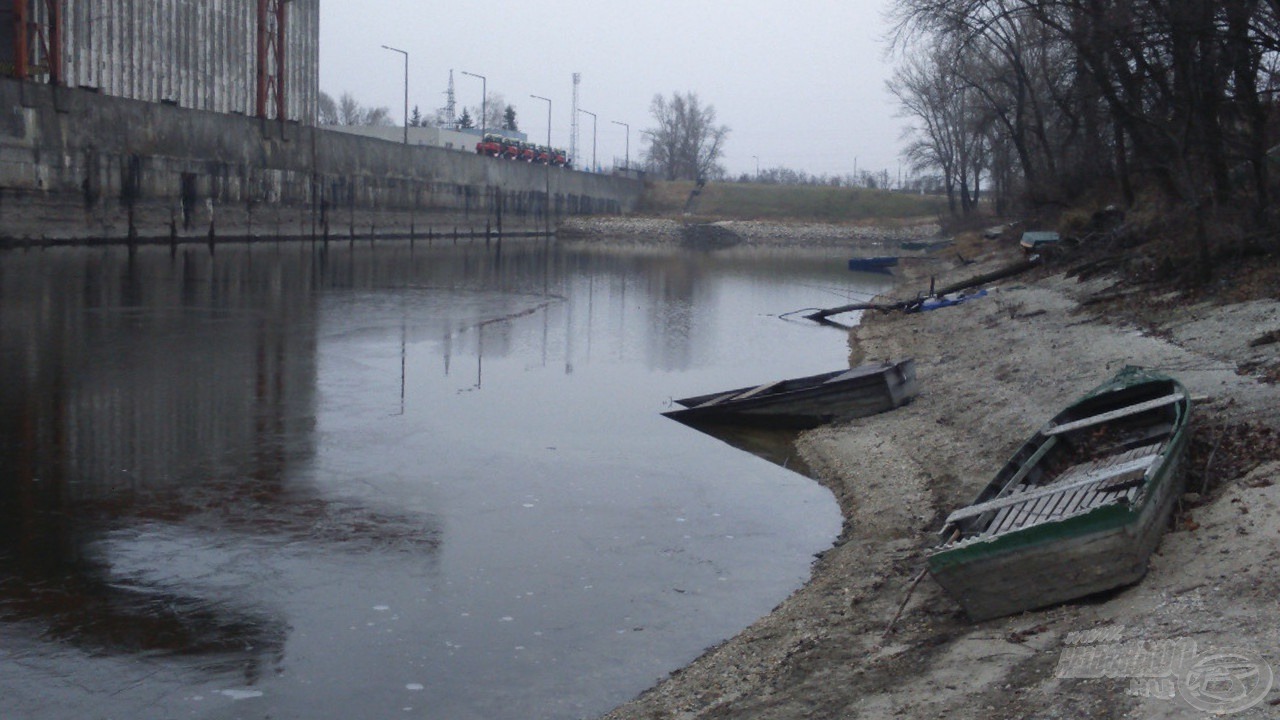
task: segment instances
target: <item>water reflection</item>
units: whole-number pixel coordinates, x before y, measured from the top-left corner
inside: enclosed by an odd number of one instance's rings
[[[747,452],[784,468],[812,478],[812,472],[797,451],[796,443],[801,431],[797,430],[775,429],[736,425],[706,424],[688,424],[690,428],[704,433],[742,451]]]
[[[307,269],[276,255],[246,255],[247,262],[221,262],[195,249],[169,257],[114,251],[52,251],[7,256],[4,260],[0,373],[9,380],[0,385],[0,444],[5,458],[0,494],[0,620],[37,623],[42,637],[98,651],[232,656],[221,665],[241,665],[247,678],[259,676],[263,662],[282,653],[288,623],[239,597],[221,598],[198,594],[178,580],[157,581],[122,572],[106,547],[140,542],[121,538],[121,531],[151,524],[211,528],[282,542],[304,540],[338,548],[395,545],[427,550],[438,544],[438,528],[424,528],[392,513],[339,505],[290,480],[290,468],[314,454],[315,335],[295,329],[314,325],[313,279]]]
[[[843,340],[828,330],[779,322],[777,315],[813,300],[804,283],[849,286],[842,260],[819,254],[555,246],[538,241],[497,246],[480,243],[303,243],[207,248],[57,249],[0,254],[0,540],[1,693],[24,709],[128,716],[159,701],[193,716],[220,711],[200,699],[227,685],[226,702],[252,701],[254,714],[296,716],[400,712],[413,685],[443,717],[575,717],[604,711],[768,610],[804,577],[809,557],[839,528],[834,506],[813,484],[713,448],[659,415],[664,398],[828,369],[844,362]]]

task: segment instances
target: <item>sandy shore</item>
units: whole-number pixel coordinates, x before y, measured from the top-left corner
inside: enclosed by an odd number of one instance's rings
[[[625,218],[598,216],[570,217],[557,227],[557,237],[571,241],[589,241],[605,239],[612,244],[621,241],[642,244],[685,244],[723,246],[741,245],[846,246],[855,245],[862,248],[891,247],[896,249],[898,242],[932,236],[940,230],[936,224],[926,220],[905,221],[894,225],[747,221],[724,221],[712,222],[689,219],[657,218]]]
[[[1078,282],[1052,267],[991,286],[985,298],[930,313],[870,316],[850,333],[851,364],[874,358],[915,357],[922,390],[916,402],[894,412],[808,432],[798,448],[820,481],[833,491],[847,517],[842,537],[814,564],[812,580],[769,615],[606,718],[946,718],[1205,717],[1176,692],[1180,678],[1132,678],[1133,666],[1109,667],[1100,658],[1181,643],[1203,656],[1222,648],[1254,653],[1280,672],[1280,460],[1274,453],[1280,423],[1280,387],[1257,381],[1259,372],[1280,366],[1280,344],[1249,346],[1263,332],[1280,329],[1280,303],[1272,299],[1232,305],[1188,304],[1170,295],[1158,320],[1144,327],[1109,321],[1116,306],[1088,301],[1110,291],[1115,278]],[[1102,597],[982,623],[972,623],[930,578],[907,593],[946,514],[971,498],[1022,441],[1062,406],[1127,364],[1157,368],[1179,377],[1195,397],[1191,485],[1142,582]],[[1010,241],[991,241],[964,248],[978,263],[952,269],[939,283],[976,275],[1020,258]],[[1272,717],[1280,698],[1278,687],[1235,717]],[[904,295],[927,286],[927,280],[905,279]],[[1098,652],[1090,662],[1071,664],[1083,648]],[[885,629],[909,596],[892,632]]]

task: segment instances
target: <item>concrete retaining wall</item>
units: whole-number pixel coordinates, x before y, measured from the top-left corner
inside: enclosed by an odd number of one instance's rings
[[[414,236],[545,231],[566,215],[626,213],[634,209],[643,187],[640,181],[487,158],[466,152],[395,143],[309,127],[110,97],[87,91],[0,79],[0,243],[12,245],[103,240],[149,242],[218,239]]]

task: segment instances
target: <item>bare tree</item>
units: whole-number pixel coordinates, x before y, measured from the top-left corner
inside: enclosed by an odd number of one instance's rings
[[[956,56],[955,47],[941,43],[930,52],[914,57],[899,67],[888,88],[898,99],[904,114],[916,122],[909,134],[912,139],[904,154],[915,171],[936,170],[941,172],[952,214],[967,216],[977,209],[986,150],[990,143],[991,115],[984,111],[980,96],[969,83]]]
[[[954,44],[955,60],[999,131],[988,134],[995,154],[1018,157],[1018,173],[998,172],[999,181],[1010,186],[1021,180],[1026,197],[1034,203],[1062,203],[1085,194],[1098,195],[1114,179],[1130,205],[1136,197],[1135,184],[1160,191],[1183,212],[1169,222],[1191,228],[1200,276],[1206,280],[1213,261],[1212,235],[1228,237],[1268,236],[1280,220],[1272,208],[1271,149],[1275,143],[1274,108],[1280,62],[1280,0],[896,0],[898,44],[917,55],[926,48]]]
[[[318,96],[317,121],[320,126],[339,124],[339,118],[337,104],[331,95],[322,91]]]
[[[504,96],[499,93],[489,92],[483,105],[477,105],[470,108],[470,116],[473,120],[475,128],[480,126],[482,115],[484,119],[483,126],[492,131],[505,129],[506,111],[510,106],[514,114],[514,108],[506,103]]]
[[[716,114],[713,105],[702,106],[696,94],[691,92],[686,94],[674,93],[669,101],[660,95],[655,95],[651,104],[651,112],[658,126],[646,132],[652,137],[647,154],[648,163],[663,177],[670,180],[681,179],[689,180],[708,179],[722,176],[725,170],[717,163],[723,154],[725,141],[730,131],[728,126],[716,124]]]
[[[361,105],[350,93],[344,92],[336,104],[336,124],[354,126],[358,125],[371,126],[390,126],[395,125],[391,119],[389,107],[366,107]]]

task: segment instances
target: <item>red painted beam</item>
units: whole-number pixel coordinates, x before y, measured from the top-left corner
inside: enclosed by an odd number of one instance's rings
[[[28,19],[29,15],[28,0],[14,0],[14,57],[15,77],[22,80],[28,79],[29,73]]]
[[[264,119],[271,118],[273,109],[275,119],[284,120],[286,116],[285,101],[285,84],[287,0],[258,0],[257,52],[257,116]]]

